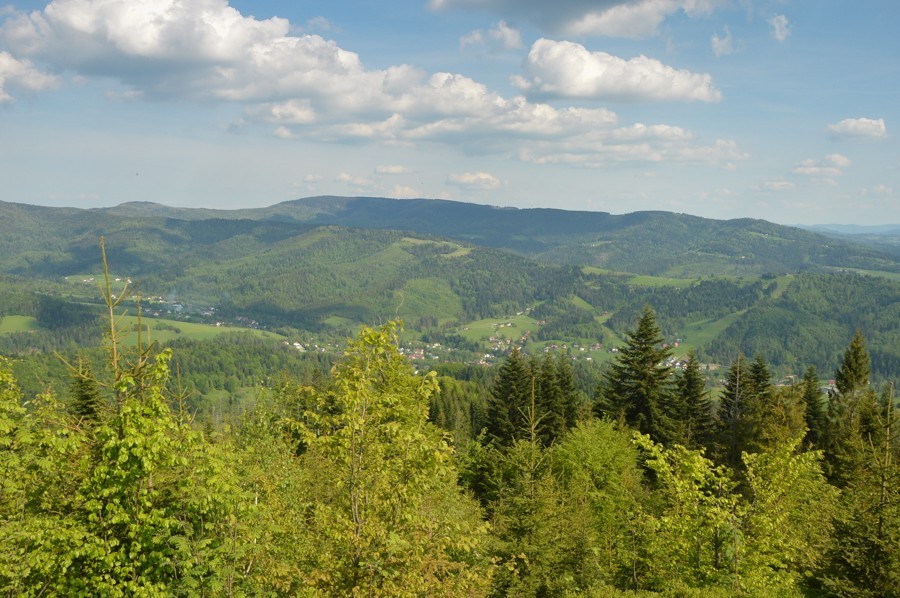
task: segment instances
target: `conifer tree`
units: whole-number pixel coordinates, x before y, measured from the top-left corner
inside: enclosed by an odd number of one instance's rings
[[[487,431],[490,438],[494,443],[503,446],[510,446],[516,438],[522,438],[525,430],[525,413],[531,399],[532,387],[532,379],[531,370],[516,347],[510,354],[500,369],[499,374],[491,389],[487,413]]]
[[[870,359],[862,335],[858,330],[843,356],[841,364],[835,374],[836,393],[830,396],[824,442],[827,470],[830,480],[841,488],[857,476],[863,464],[862,452],[865,445],[880,434],[876,421],[879,415],[876,393],[869,387]]]
[[[730,366],[718,411],[717,426],[717,439],[719,456],[724,463],[733,468],[738,468],[742,466],[741,453],[747,449],[752,436],[752,426],[751,413],[753,397],[753,387],[745,357],[741,352]]]
[[[858,329],[843,356],[841,364],[835,374],[835,383],[838,393],[846,396],[856,390],[863,389],[868,386],[870,378],[870,357],[865,347],[865,340]]]
[[[70,412],[83,422],[89,424],[96,423],[101,405],[100,391],[89,363],[80,357],[73,372],[69,390],[70,394]]]
[[[672,396],[670,385],[671,367],[666,363],[672,352],[662,345],[663,339],[653,309],[646,305],[635,330],[627,334],[627,343],[620,350],[617,358],[605,376],[598,390],[601,397],[599,407],[600,413],[614,420],[623,417],[624,421],[642,433],[647,434],[655,441],[668,442],[674,435],[674,425],[670,417]]]
[[[583,416],[583,412],[586,407],[584,403],[583,396],[576,387],[573,369],[570,362],[571,358],[568,351],[561,351],[556,358],[556,367],[557,383],[562,400],[566,429],[573,429]]]
[[[676,391],[678,411],[676,417],[680,440],[689,448],[708,447],[712,441],[713,427],[713,414],[712,405],[709,393],[706,389],[706,382],[700,370],[700,366],[695,353],[692,349],[688,355],[685,365],[680,376],[676,382]]]
[[[567,428],[564,399],[560,389],[556,361],[547,354],[535,367],[537,379],[536,390],[537,414],[539,418],[537,429],[541,440],[545,446],[549,446],[564,435]]]
[[[816,448],[820,448],[826,416],[825,409],[822,399],[822,393],[819,384],[818,375],[815,366],[810,366],[805,373],[802,382],[802,399],[805,409],[805,420],[807,428],[806,442]]]

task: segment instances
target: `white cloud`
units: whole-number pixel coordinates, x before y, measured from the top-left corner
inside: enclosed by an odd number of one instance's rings
[[[6,51],[0,51],[0,103],[14,102],[14,98],[7,89],[13,88],[22,90],[26,92],[38,92],[53,88],[59,84],[56,77],[39,71],[27,60],[18,60]]]
[[[306,174],[303,179],[305,183],[315,183],[319,182],[324,179],[321,175],[315,174]]]
[[[762,186],[763,190],[777,192],[782,191],[786,191],[795,188],[795,184],[789,181],[779,180],[775,180],[773,181],[765,181]]]
[[[328,19],[322,16],[318,16],[307,20],[305,27],[307,30],[330,31],[337,29]]]
[[[378,165],[375,169],[376,174],[392,175],[396,175],[407,174],[412,172],[410,168],[400,165]]]
[[[482,30],[475,30],[459,39],[461,48],[472,46],[489,45],[492,51],[509,50],[519,49],[523,46],[520,32],[516,28],[509,26],[506,22],[501,20],[496,26],[486,32]]]
[[[499,188],[502,184],[500,180],[491,174],[484,172],[467,173],[450,174],[446,182],[459,187],[474,190],[491,190]]]
[[[534,42],[523,66],[525,76],[513,78],[513,83],[530,95],[554,98],[607,99],[633,101],[694,101],[715,102],[722,98],[721,92],[714,87],[710,75],[692,73],[686,70],[677,70],[654,59],[642,56],[627,60],[602,52],[590,52],[582,45],[566,41],[559,42],[542,38]]]
[[[825,181],[834,181],[833,177],[839,176],[843,174],[842,168],[848,167],[851,163],[850,159],[840,154],[830,154],[822,160],[806,159],[797,164],[792,171],[793,174],[811,177]]]
[[[727,26],[724,27],[724,36],[720,37],[716,32],[711,38],[711,47],[716,57],[719,57],[732,54],[735,52],[734,51],[731,32]]]
[[[791,35],[791,30],[789,21],[785,15],[779,15],[775,15],[768,19],[768,23],[772,28],[772,35],[778,42],[783,42]]]
[[[862,118],[849,118],[827,126],[833,136],[837,138],[867,138],[876,139],[885,138],[887,134],[886,126],[883,118],[876,119]]]
[[[13,85],[37,90],[48,87],[57,80],[38,72],[26,58],[84,80],[99,78],[117,82],[116,98],[231,102],[244,107],[232,130],[260,124],[279,137],[325,141],[373,142],[407,146],[427,142],[450,143],[469,153],[498,153],[534,161],[563,161],[594,166],[613,161],[701,161],[718,164],[746,158],[733,142],[698,143],[689,131],[663,123],[619,126],[617,114],[605,108],[557,107],[521,96],[507,98],[466,76],[447,72],[427,73],[406,64],[367,70],[358,56],[317,35],[294,35],[286,19],[259,20],[242,15],[223,0],[54,0],[42,11],[14,13],[0,23],[0,41],[17,54],[2,53],[0,92]],[[721,97],[708,76],[677,70],[645,56],[626,61],[604,53],[591,53],[578,44],[540,40],[532,47],[520,85],[532,95],[553,97],[715,101]],[[503,21],[484,35],[506,45],[516,42],[516,31]],[[699,10],[706,0],[678,3],[685,10]]]
[[[481,30],[475,30],[460,38],[460,47],[464,49],[469,46],[474,46],[481,45],[485,43],[484,32]]]
[[[845,168],[850,166],[852,162],[849,158],[841,154],[834,153],[836,154],[830,154],[825,157],[825,160],[837,167]]]
[[[640,38],[657,34],[659,25],[668,17],[680,11],[690,16],[707,14],[717,8],[729,4],[724,0],[558,0],[551,2],[544,0],[430,0],[430,6],[434,9],[464,8],[489,11],[509,19],[523,19],[550,33],[582,36],[589,35],[600,35],[633,38]]]
[[[505,49],[520,49],[523,45],[520,32],[515,28],[511,27],[504,21],[500,21],[497,26],[488,32],[490,38],[494,40]]]
[[[875,195],[886,196],[890,196],[894,194],[894,189],[883,184],[879,184],[871,190]]]
[[[352,187],[355,191],[360,192],[369,191],[377,189],[375,181],[366,177],[352,175],[346,172],[340,172],[334,179],[335,182],[347,184]]]
[[[422,193],[418,190],[412,187],[398,184],[391,189],[389,196],[392,197],[402,199],[411,199],[421,197]]]
[[[284,139],[294,139],[295,137],[294,133],[288,128],[283,126],[278,126],[274,131],[274,136]]]

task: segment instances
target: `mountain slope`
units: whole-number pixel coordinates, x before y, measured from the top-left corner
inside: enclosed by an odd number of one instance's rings
[[[185,218],[218,217],[412,231],[446,237],[478,245],[509,250],[547,261],[587,265],[645,274],[692,277],[713,274],[741,276],[824,268],[851,268],[900,272],[897,258],[889,252],[829,236],[759,220],[743,219],[722,221],[666,212],[638,212],[622,215],[549,209],[515,209],[429,199],[399,200],[379,198],[316,197],[285,202],[267,208],[227,211],[201,210],[193,213],[184,209],[156,207],[152,212]],[[124,204],[106,211],[113,214],[136,215],[152,211],[145,205]]]

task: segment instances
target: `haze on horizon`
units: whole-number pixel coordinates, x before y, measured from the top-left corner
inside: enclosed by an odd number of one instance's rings
[[[899,5],[892,1],[805,3],[789,0],[561,0],[552,6],[539,0],[402,0],[383,6],[360,1],[299,3],[234,0],[28,0],[0,6],[0,201],[95,208],[143,200],[186,207],[247,208],[315,195],[445,198],[483,204],[624,213],[640,210],[664,210],[714,218],[755,217],[786,224],[881,224],[900,221],[900,147],[894,134],[900,103]]]

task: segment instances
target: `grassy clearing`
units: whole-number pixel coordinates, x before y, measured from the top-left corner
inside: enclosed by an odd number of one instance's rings
[[[407,282],[402,290],[395,292],[396,312],[400,317],[412,324],[416,318],[432,314],[441,314],[443,322],[460,317],[463,313],[462,301],[453,291],[448,282],[437,278],[429,278],[427,279],[415,279]]]
[[[487,319],[471,322],[460,329],[459,334],[470,341],[481,341],[493,336],[511,339],[516,339],[522,336],[526,331],[533,332],[539,329],[535,319],[523,314],[523,315],[504,318]]]
[[[589,311],[593,311],[593,306],[585,300],[580,297],[576,296],[571,300],[574,306],[581,309]]]
[[[643,275],[636,275],[631,277],[627,280],[628,284],[637,286],[654,287],[662,287],[685,288],[689,287],[696,282],[696,279],[662,277]]]
[[[39,328],[36,318],[29,316],[11,315],[0,318],[0,333],[24,332],[38,330]]]
[[[442,241],[438,242],[424,239],[418,239],[409,237],[405,237],[400,240],[399,244],[401,247],[405,246],[430,244],[453,248],[452,252],[440,254],[444,257],[448,258],[465,256],[472,251],[472,247],[464,247],[451,241]]]
[[[775,278],[776,287],[773,291],[772,296],[773,299],[780,297],[790,285],[794,279],[794,275],[784,275]]]
[[[722,333],[729,325],[737,320],[746,313],[746,309],[728,315],[718,320],[710,319],[701,320],[687,325],[682,332],[683,341],[676,350],[676,355],[686,354],[689,350],[698,348],[710,342]]]
[[[165,343],[176,339],[185,338],[193,340],[209,340],[224,334],[239,332],[245,333],[249,332],[261,338],[275,340],[284,340],[282,336],[268,331],[256,330],[239,327],[223,326],[218,327],[213,325],[161,319],[142,317],[143,330],[142,337],[149,330],[150,340],[160,343]],[[123,332],[123,340],[128,346],[137,343],[137,333],[134,329],[138,321],[137,316],[123,316],[120,322],[120,328]]]

